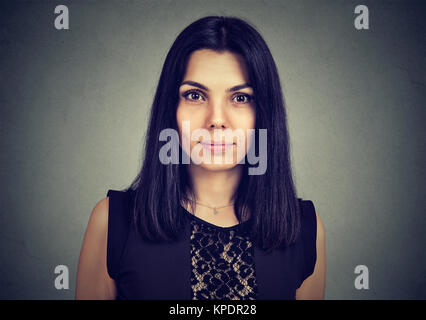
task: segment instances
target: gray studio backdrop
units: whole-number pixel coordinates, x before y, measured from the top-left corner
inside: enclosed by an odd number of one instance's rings
[[[0,299],[74,299],[78,257],[89,216],[96,203],[106,196],[107,190],[127,187],[141,166],[143,139],[150,107],[165,56],[177,34],[195,19],[211,14],[234,15],[248,20],[259,30],[269,45],[278,66],[286,100],[291,141],[292,163],[299,197],[312,200],[325,225],[327,257],[326,299],[426,299],[425,206],[425,128],[425,3],[419,1],[151,1],[15,1],[1,4],[0,73],[1,138]],[[55,8],[60,3],[69,8],[69,30],[58,30],[54,28]],[[354,27],[355,7],[363,3],[369,8],[369,29],[358,30]],[[57,265],[66,265],[69,271],[69,289],[57,290],[54,285]],[[365,265],[369,272],[369,289],[358,290],[354,284],[357,265]]]

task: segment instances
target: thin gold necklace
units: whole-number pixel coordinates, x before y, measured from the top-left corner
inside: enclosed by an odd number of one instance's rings
[[[198,205],[203,206],[208,208],[213,209],[213,212],[215,215],[218,214],[218,209],[220,209],[226,207],[232,206],[234,203],[229,204],[224,206],[217,207],[217,206],[214,207],[203,204],[199,202],[195,201]],[[186,199],[190,201],[192,200],[185,198]]]

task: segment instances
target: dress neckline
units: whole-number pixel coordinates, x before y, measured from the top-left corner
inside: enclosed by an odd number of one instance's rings
[[[194,219],[194,220],[218,230],[231,230],[240,228],[244,225],[245,225],[250,221],[248,220],[247,220],[243,222],[232,226],[226,227],[216,225],[198,217],[194,215],[187,210],[181,205],[182,210],[188,215]]]

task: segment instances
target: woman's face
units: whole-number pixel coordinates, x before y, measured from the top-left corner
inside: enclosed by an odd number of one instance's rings
[[[179,90],[179,102],[176,115],[182,147],[186,154],[191,156],[191,163],[196,164],[207,170],[228,170],[236,166],[245,156],[252,140],[252,134],[246,130],[255,128],[255,105],[253,99],[253,90],[250,85],[244,60],[241,56],[227,51],[221,53],[207,49],[193,51],[188,62],[187,69]],[[183,142],[188,140],[188,144]]]

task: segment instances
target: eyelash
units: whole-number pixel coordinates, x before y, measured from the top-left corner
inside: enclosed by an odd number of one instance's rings
[[[195,93],[203,97],[204,97],[204,94],[201,92],[197,90],[190,90],[183,93],[182,96],[184,98],[187,100],[192,101],[200,101],[198,100],[193,100],[188,98],[189,95],[193,93]],[[233,99],[234,99],[239,96],[243,96],[247,98],[247,100],[248,101],[244,102],[238,104],[243,104],[251,102],[254,98],[252,95],[246,94],[238,93],[234,95]]]

